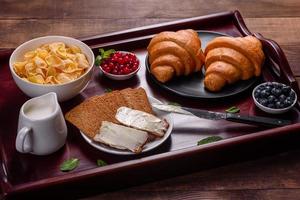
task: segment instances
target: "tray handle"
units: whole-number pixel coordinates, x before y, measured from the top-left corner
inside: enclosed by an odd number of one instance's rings
[[[6,49],[7,48],[3,49],[5,48],[1,49],[0,50],[0,57],[9,57],[11,55],[14,50],[15,49],[10,48]]]
[[[273,64],[271,69],[277,77],[279,80],[283,80],[284,82],[285,83],[291,86],[297,94],[298,98],[300,96],[300,92],[298,84],[294,76],[287,59],[283,51],[279,45],[274,41],[273,40],[264,38],[261,34],[257,33],[252,34],[259,39],[262,42],[265,54],[270,58],[270,62]],[[300,104],[298,99],[297,106],[299,110],[300,108]]]

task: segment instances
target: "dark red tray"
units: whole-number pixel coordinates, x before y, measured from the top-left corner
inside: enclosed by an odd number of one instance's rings
[[[95,149],[85,142],[76,128],[68,123],[68,136],[66,145],[59,151],[49,156],[37,156],[21,154],[15,151],[15,140],[17,128],[19,110],[21,106],[28,98],[17,87],[13,80],[9,71],[8,62],[12,50],[1,50],[0,55],[0,137],[1,147],[0,185],[3,197],[18,197],[26,195],[49,195],[61,197],[62,193],[78,197],[87,193],[99,192],[190,172],[205,168],[240,160],[249,159],[294,147],[299,136],[300,127],[299,102],[293,110],[286,114],[277,116],[292,120],[294,124],[288,126],[266,130],[265,128],[224,121],[213,121],[195,118],[175,117],[174,122],[174,128],[170,138],[160,147],[152,152],[135,156],[117,156],[104,153]],[[86,43],[92,47],[96,54],[99,47],[112,48],[119,50],[128,50],[136,53],[141,60],[145,59],[147,45],[153,34],[163,31],[190,28],[197,30],[209,30],[221,32],[234,36],[252,35],[245,25],[239,11],[233,11],[198,17],[171,22],[85,38],[80,38]],[[137,77],[122,82],[112,81],[100,75],[100,70],[96,69],[92,80],[84,91],[73,99],[60,105],[65,112],[92,95],[103,94],[106,88],[118,89],[142,86],[148,94],[166,102],[176,102],[184,106],[221,111],[234,105],[239,107],[242,114],[256,115],[274,117],[263,113],[256,108],[251,98],[251,89],[237,96],[215,101],[209,100],[194,100],[176,96],[157,87],[146,74],[145,65],[143,62]],[[267,58],[263,70],[262,81],[269,81],[273,80],[283,82],[292,86],[299,96],[300,92],[285,55],[275,41],[269,40],[258,34],[253,34],[262,41]],[[75,170],[65,174],[59,170],[59,166],[66,158],[75,157],[80,159],[80,166]],[[197,141],[211,135],[219,135],[226,139],[222,141],[201,146],[197,146]],[[104,167],[97,167],[96,159],[103,159],[109,164]]]

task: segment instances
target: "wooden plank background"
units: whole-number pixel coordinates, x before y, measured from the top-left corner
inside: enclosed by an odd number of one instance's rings
[[[102,0],[76,0],[72,1],[52,0],[32,0],[28,1],[16,0],[0,0],[0,48],[14,48],[23,42],[35,37],[55,34],[76,37],[88,36],[174,20],[219,12],[238,9],[242,14],[249,29],[253,32],[258,32],[278,42],[283,49],[289,61],[296,78],[300,83],[300,41],[299,37],[300,31],[300,0],[255,0],[251,1],[243,0],[151,0],[146,1],[130,0],[125,1],[119,0],[112,0],[106,1]],[[297,150],[254,161],[245,162],[175,178],[104,194],[100,194],[86,199],[171,199],[300,199],[300,150]]]

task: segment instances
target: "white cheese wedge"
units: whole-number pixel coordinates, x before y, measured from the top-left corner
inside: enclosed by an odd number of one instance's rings
[[[162,137],[165,133],[166,132],[168,127],[168,123],[166,121],[159,118],[151,114],[142,111],[136,110],[126,107],[119,107],[117,111],[115,118],[121,123],[127,126],[146,131],[151,133],[157,136]]]
[[[120,149],[127,149],[135,153],[138,153],[142,151],[142,149],[148,138],[148,136],[147,132],[116,124],[107,121],[103,121],[100,129],[98,135],[97,133],[93,139],[98,142],[103,143],[112,147]]]

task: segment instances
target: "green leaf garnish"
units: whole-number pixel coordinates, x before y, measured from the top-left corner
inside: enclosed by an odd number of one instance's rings
[[[168,105],[179,106],[180,106],[180,104],[176,102],[169,102]]]
[[[208,137],[203,139],[197,142],[197,145],[201,145],[210,143],[222,140],[223,138],[219,136],[210,136]]]
[[[110,88],[107,88],[103,91],[106,93],[112,92],[114,90]]]
[[[95,62],[95,66],[99,66],[101,63],[101,59],[103,58],[99,55],[97,56],[96,57]]]
[[[106,51],[104,49],[100,48],[99,51],[100,55],[97,55],[95,61],[95,65],[97,66],[101,65],[102,61],[110,57],[110,55],[114,53],[115,51],[114,49],[110,49]]]
[[[103,48],[99,48],[99,52],[101,56],[105,53],[104,49]]]
[[[76,168],[79,164],[79,159],[75,158],[70,158],[72,159],[65,160],[60,166],[60,170],[63,172],[67,172],[72,170]]]
[[[102,50],[104,51],[101,51],[101,55],[103,58],[104,59],[109,58],[111,54],[112,54],[116,51],[114,49],[110,49],[106,51]]]
[[[239,113],[240,111],[240,109],[234,106],[231,107],[225,110],[227,113]]]
[[[98,159],[97,162],[97,166],[101,167],[106,165],[108,164],[104,161],[100,159]]]

